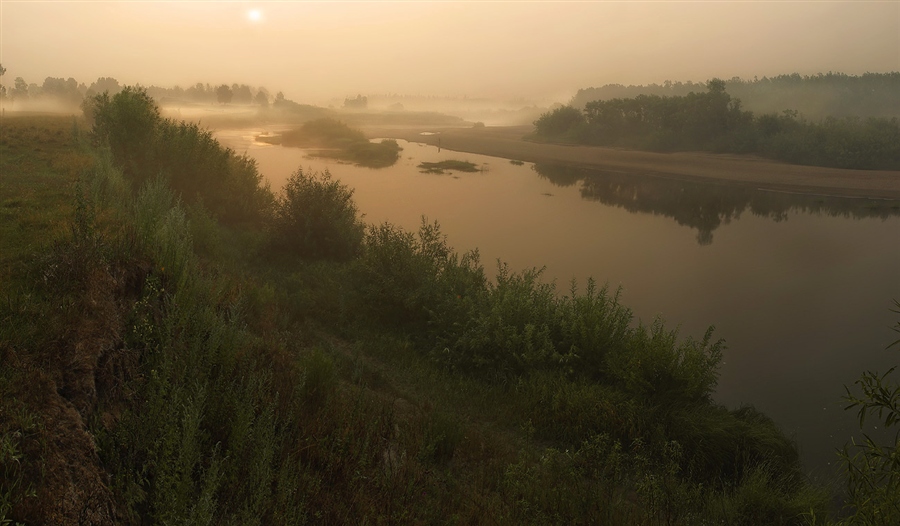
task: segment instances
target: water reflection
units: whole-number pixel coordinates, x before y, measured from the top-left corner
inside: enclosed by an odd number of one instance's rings
[[[582,198],[621,208],[633,213],[647,213],[669,217],[677,223],[697,230],[697,243],[708,246],[713,240],[713,233],[717,228],[739,218],[747,210],[754,215],[769,218],[777,222],[787,220],[789,211],[849,218],[886,218],[900,215],[900,201],[891,200],[810,195],[761,189],[745,184],[708,182],[681,180],[644,174],[601,171],[566,165],[535,164],[532,169],[542,178],[557,186],[568,187],[581,183],[580,191]]]

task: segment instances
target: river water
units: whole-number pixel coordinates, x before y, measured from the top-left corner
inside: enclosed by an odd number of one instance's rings
[[[690,181],[526,163],[518,165],[506,159],[450,151],[401,140],[401,160],[393,167],[374,170],[307,156],[304,150],[261,144],[252,139],[264,130],[219,130],[215,135],[223,145],[256,158],[260,171],[277,192],[295,169],[325,170],[355,190],[354,199],[368,224],[387,221],[415,231],[423,216],[438,221],[450,244],[460,252],[478,247],[488,274],[499,257],[514,270],[546,266],[544,277],[566,292],[573,277],[582,285],[588,277],[622,290],[622,302],[633,310],[637,318],[649,323],[659,315],[684,335],[701,337],[710,324],[727,343],[715,400],[731,408],[750,403],[772,417],[799,445],[806,468],[827,478],[836,467],[835,449],[844,445],[857,430],[855,413],[843,410],[844,385],[851,385],[864,370],[884,371],[900,362],[900,348],[885,350],[899,336],[890,329],[900,316],[890,312],[894,299],[900,300],[900,202],[813,196],[759,190],[749,186]],[[447,159],[469,160],[484,170],[476,173],[420,174],[417,164]]]

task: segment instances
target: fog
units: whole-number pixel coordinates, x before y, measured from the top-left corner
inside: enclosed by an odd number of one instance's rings
[[[88,84],[98,77],[113,76],[124,84],[191,85],[197,82],[250,84],[281,92],[294,101],[324,105],[358,93],[523,100],[522,106],[567,101],[580,88],[611,83],[638,84],[676,80],[704,81],[708,79],[835,71],[851,74],[900,70],[900,4],[893,2],[628,3],[610,2],[574,3],[366,2],[88,2],[40,3],[4,1],[0,6],[0,28],[5,86],[17,77],[39,84],[46,76],[72,77]]]

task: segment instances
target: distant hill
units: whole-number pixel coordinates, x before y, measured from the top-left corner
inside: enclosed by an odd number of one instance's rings
[[[866,117],[900,117],[900,72],[880,73],[866,73],[860,76],[830,73],[803,77],[797,73],[769,78],[746,80],[736,77],[725,81],[726,90],[734,98],[741,99],[743,108],[758,114],[795,110],[807,118],[817,120],[828,116],[843,117],[853,116]],[[601,87],[581,88],[568,104],[582,110],[587,103],[596,100],[609,100],[617,98],[633,98],[639,95],[682,96],[692,92],[701,93],[707,91],[706,83],[667,81],[663,84],[635,85],[608,84]]]

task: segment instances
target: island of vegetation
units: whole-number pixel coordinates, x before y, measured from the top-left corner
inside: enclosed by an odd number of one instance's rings
[[[449,170],[472,173],[480,171],[479,166],[468,161],[452,160],[444,160],[437,162],[423,162],[418,165],[421,173],[442,174]]]
[[[796,445],[765,415],[751,407],[725,408],[712,401],[723,345],[710,330],[698,337],[683,337],[659,320],[638,323],[615,291],[589,283],[563,292],[542,281],[540,270],[513,271],[501,264],[490,279],[475,252],[457,253],[448,246],[437,224],[424,220],[418,232],[362,223],[349,189],[326,173],[295,172],[281,193],[272,194],[251,159],[219,146],[210,133],[194,124],[164,119],[141,88],[92,97],[84,119],[5,116],[0,143],[2,238],[0,337],[0,523],[61,524],[233,523],[238,524],[685,524],[892,524],[898,516],[896,450],[871,444],[843,454],[847,472],[846,509],[834,510],[830,490],[812,484],[801,470]],[[890,425],[897,422],[900,391],[888,376],[865,375],[848,401]]]
[[[338,120],[330,118],[321,118],[304,123],[300,128],[274,136],[258,136],[257,141],[315,150],[311,155],[351,162],[359,166],[374,168],[382,168],[392,166],[398,160],[401,149],[394,139],[384,139],[377,143],[370,142],[361,131],[353,128]]]

